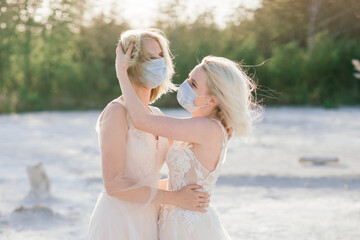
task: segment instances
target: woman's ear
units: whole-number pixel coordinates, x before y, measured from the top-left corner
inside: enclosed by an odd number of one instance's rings
[[[210,104],[208,105],[213,107],[218,105],[218,99],[213,97],[212,96],[209,103]]]

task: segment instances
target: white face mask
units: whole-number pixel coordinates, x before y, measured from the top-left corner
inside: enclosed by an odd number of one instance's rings
[[[151,88],[155,88],[159,86],[163,83],[166,78],[167,71],[165,62],[164,58],[159,58],[144,63],[144,68],[143,79],[146,85]]]
[[[206,95],[198,96],[198,95],[191,87],[188,81],[186,80],[180,86],[177,93],[177,99],[179,103],[182,107],[190,112],[193,112],[202,107],[208,106],[209,105],[195,106],[194,103],[195,99],[198,97],[205,97],[210,95]]]

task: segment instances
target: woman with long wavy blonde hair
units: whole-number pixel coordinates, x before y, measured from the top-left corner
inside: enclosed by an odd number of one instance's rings
[[[158,240],[158,232],[157,223],[160,204],[170,204],[195,211],[204,212],[204,208],[198,208],[199,204],[207,205],[209,194],[194,191],[202,187],[195,185],[190,185],[176,191],[169,191],[165,189],[166,181],[160,181],[160,170],[164,163],[169,144],[167,138],[136,129],[129,115],[129,110],[126,104],[129,100],[121,96],[115,99],[108,104],[99,116],[96,128],[98,132],[102,166],[102,174],[104,186],[104,191],[100,194],[90,219],[89,236],[91,240],[117,240],[121,239],[134,240]],[[132,43],[134,48],[132,52],[131,59],[128,63],[127,73],[129,77],[129,83],[136,96],[136,100],[140,103],[147,114],[154,116],[162,116],[161,110],[148,104],[153,102],[163,94],[176,88],[170,80],[174,72],[168,42],[163,33],[156,29],[147,29],[145,30],[132,30],[124,32],[121,36],[121,41],[126,49]]]
[[[169,169],[169,177],[166,190],[176,191],[189,184],[197,184],[203,187],[200,191],[210,195],[219,176],[221,167],[226,157],[227,143],[229,139],[230,128],[236,137],[246,137],[251,130],[253,120],[260,109],[253,95],[256,86],[250,77],[248,77],[238,64],[228,59],[220,57],[208,56],[190,72],[189,76],[178,89],[177,98],[180,105],[193,114],[191,118],[177,118],[166,116],[150,115],[141,103],[130,83],[127,71],[131,57],[132,47],[126,48],[126,55],[119,44],[117,48],[116,68],[118,79],[125,98],[131,121],[137,129],[173,140],[165,159]],[[159,240],[181,240],[185,239],[198,240],[221,240],[230,238],[220,221],[216,211],[213,207],[209,207],[205,213],[193,211],[165,203],[161,209],[159,224]],[[199,203],[198,207],[205,208],[207,204]]]

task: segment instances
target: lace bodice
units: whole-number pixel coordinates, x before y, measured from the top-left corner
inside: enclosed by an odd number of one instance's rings
[[[155,172],[159,173],[165,161],[166,153],[168,149],[168,139],[163,137],[159,136],[157,141],[152,134],[136,129],[130,122],[128,131],[127,142],[127,158],[125,159],[132,161],[132,163],[127,163],[126,166],[132,168],[130,172],[136,172],[139,178],[141,179]],[[155,114],[159,114],[160,110],[154,107],[150,106],[151,111]],[[134,171],[134,168],[138,170]]]
[[[202,190],[210,194],[210,196],[215,185],[220,173],[221,167],[226,157],[227,143],[227,133],[220,121],[213,119],[220,125],[223,132],[223,136],[222,147],[219,159],[215,169],[211,172],[203,166],[201,162],[196,157],[192,149],[192,145],[186,142],[174,141],[168,151],[166,158],[166,162],[169,169],[168,190],[176,191],[190,184],[197,184],[203,186]],[[185,224],[188,232],[194,231],[196,224],[200,222],[203,217],[207,216],[210,222],[211,228],[216,230],[220,223],[215,210],[214,209],[210,210],[204,215],[204,213],[197,212],[184,209],[171,205],[163,205],[160,214],[159,225],[163,230],[169,221],[176,224]],[[174,231],[178,231],[175,228]]]
[[[198,184],[204,187],[202,189],[210,194],[215,184],[220,173],[221,166],[226,156],[227,142],[227,132],[219,120],[213,119],[220,125],[224,135],[222,143],[222,147],[219,159],[215,169],[211,172],[203,166],[201,162],[197,159],[192,149],[192,145],[186,142],[174,141],[171,147],[170,147],[166,156],[166,162],[169,168],[169,172],[168,189],[174,191],[178,190],[187,185],[192,184]]]
[[[152,174],[158,174],[162,167],[165,162],[165,158],[168,148],[169,148],[168,139],[160,136],[155,140],[155,136],[149,133],[136,129],[132,124],[129,116],[127,116],[128,128],[127,134],[126,153],[126,157],[125,172],[130,172],[132,176],[133,180],[141,180]],[[164,115],[157,107],[149,106],[151,113],[155,115]],[[124,102],[119,98],[112,101],[117,103],[124,104]]]
[[[160,171],[165,161],[165,156],[169,145],[167,139],[159,136],[157,140],[152,134],[138,130],[134,127],[129,116],[124,102],[119,97],[107,105],[99,116],[96,126],[99,142],[102,166],[104,188],[99,196],[90,219],[89,230],[89,239],[93,240],[106,239],[138,239],[157,240],[158,236],[157,225],[160,203],[156,197],[161,175]],[[163,115],[158,108],[149,106],[152,115]],[[118,105],[123,105],[125,109]]]

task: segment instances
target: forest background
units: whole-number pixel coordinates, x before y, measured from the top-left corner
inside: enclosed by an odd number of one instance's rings
[[[266,105],[315,105],[333,108],[342,105],[360,105],[360,80],[354,77],[354,67],[350,60],[360,58],[360,2],[356,0],[262,0],[257,8],[247,8],[241,4],[235,5],[232,12],[221,27],[214,19],[213,8],[206,8],[194,18],[187,18],[183,14],[188,6],[184,1],[172,0],[164,2],[159,8],[153,26],[164,31],[169,40],[174,59],[176,74],[173,79],[175,83],[180,84],[196,64],[206,55],[223,56],[242,63],[247,71],[259,83],[258,98]],[[86,0],[48,0],[48,14],[38,14],[43,5],[43,0],[1,0],[0,5],[0,113],[49,110],[68,110],[101,109],[110,101],[121,94],[114,70],[115,46],[122,32],[133,27],[122,15],[125,10],[114,6],[113,10],[106,14],[102,12],[93,15],[90,19],[86,17],[91,7]],[[173,93],[164,96],[154,104],[160,107],[179,107]],[[266,62],[258,67],[247,67],[258,63]]]

